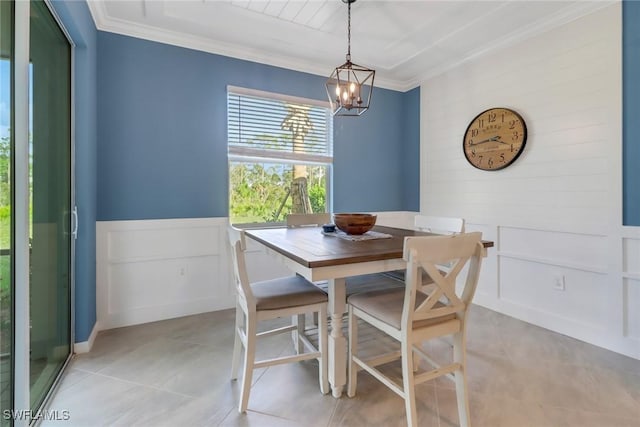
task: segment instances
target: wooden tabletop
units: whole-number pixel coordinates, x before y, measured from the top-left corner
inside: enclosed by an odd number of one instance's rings
[[[318,227],[252,229],[244,230],[247,236],[309,268],[313,268],[374,261],[402,258],[403,252],[404,238],[408,236],[427,236],[435,234],[411,230],[380,226],[375,226],[373,230],[379,232],[393,235],[389,238],[355,241],[351,241],[332,236],[328,236],[321,233],[322,229]],[[482,240],[485,248],[493,247],[493,242]]]

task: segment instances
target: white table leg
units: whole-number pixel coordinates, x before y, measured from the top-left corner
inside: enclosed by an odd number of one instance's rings
[[[328,281],[328,289],[329,305],[328,309],[330,318],[330,331],[328,339],[329,365],[329,379],[332,389],[332,393],[335,398],[341,397],[346,381],[346,352],[347,340],[343,334],[342,329],[342,317],[346,307],[346,293],[345,278],[339,279],[332,279]]]

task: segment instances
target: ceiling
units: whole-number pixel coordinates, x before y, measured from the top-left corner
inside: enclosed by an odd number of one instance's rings
[[[341,0],[252,0],[248,1],[198,0],[88,0],[97,29],[326,76],[345,61],[347,46],[347,6]],[[404,91],[417,86],[424,80],[478,56],[544,32],[609,5],[611,1],[533,1],[519,0],[497,1],[359,0],[352,5],[352,62],[376,69],[376,86]]]

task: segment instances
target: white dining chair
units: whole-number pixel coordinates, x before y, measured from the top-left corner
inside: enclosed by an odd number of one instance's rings
[[[300,276],[296,275],[259,282],[250,283],[247,274],[245,255],[246,245],[244,231],[229,226],[228,230],[237,295],[235,335],[231,373],[232,381],[237,379],[242,347],[244,350],[243,378],[238,412],[245,412],[247,408],[254,369],[281,364],[317,358],[319,365],[319,379],[321,392],[325,394],[329,392],[328,376],[327,329],[327,295],[310,282]],[[258,333],[257,328],[258,322],[271,319],[303,315],[307,313],[318,313],[318,346],[314,346],[302,331],[298,330],[296,337],[307,351],[292,355],[257,361],[255,359],[257,338],[270,336],[295,330],[300,326],[294,324]]]
[[[466,373],[466,325],[467,313],[477,285],[484,250],[482,245],[480,232],[447,236],[406,237],[404,247],[404,259],[407,263],[405,288],[355,294],[348,298],[348,327],[349,331],[348,362],[348,396],[352,398],[356,394],[358,370],[363,369],[380,381],[405,400],[407,425],[413,427],[418,425],[415,388],[417,384],[443,376],[455,382],[460,426],[470,426],[469,406]],[[358,318],[400,342],[400,351],[364,359],[358,355]],[[440,337],[452,337],[453,359],[451,363],[442,366],[435,362],[422,348],[423,342]],[[377,366],[400,359],[402,368],[402,384],[398,383],[381,372]],[[422,280],[420,274],[422,268],[434,279],[435,289],[429,295],[421,291]],[[425,372],[415,366],[414,354],[434,368]],[[456,279],[466,275],[464,288],[459,296],[456,292]],[[438,265],[450,262],[452,266],[449,272],[444,276],[439,273]],[[469,266],[463,275],[463,269],[468,262]]]
[[[331,213],[311,213],[309,214],[289,214],[286,219],[286,226],[289,228],[293,228],[309,226],[315,226],[319,227],[323,225],[331,222]]]
[[[464,218],[417,215],[414,218],[414,227],[416,230],[443,235],[450,235],[458,233],[463,233],[465,230],[465,222]],[[404,269],[382,273],[404,282]],[[423,274],[423,286],[427,286],[434,282],[427,274]],[[446,264],[440,266],[440,271],[446,272],[448,268]]]
[[[418,230],[440,234],[449,235],[447,234],[463,233],[465,230],[465,221],[463,218],[416,215],[414,219],[414,228]]]

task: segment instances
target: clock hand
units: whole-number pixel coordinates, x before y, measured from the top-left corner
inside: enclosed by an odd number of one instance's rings
[[[499,135],[481,141],[470,144],[468,145],[473,146],[483,144],[489,142],[499,142],[505,144],[509,144],[499,140],[501,138]]]
[[[499,140],[502,138],[500,137],[502,136],[498,135],[489,139],[492,141],[497,142],[508,145],[510,145],[509,143]]]
[[[470,144],[468,145],[473,146],[478,145],[489,142],[493,142],[493,139],[491,138],[481,141]]]

